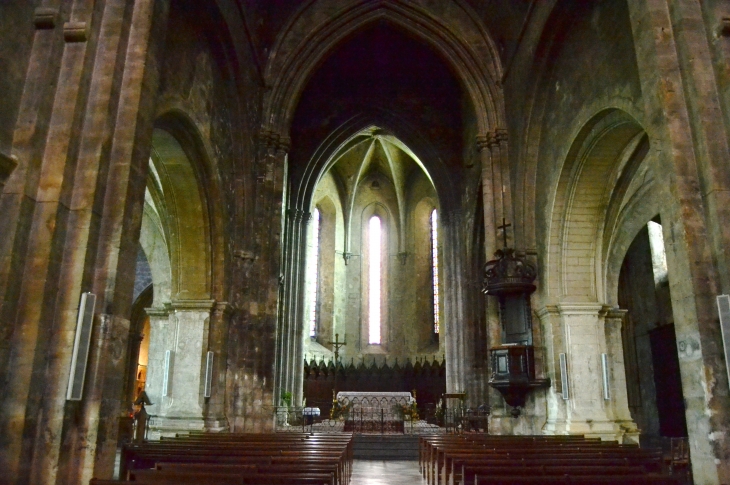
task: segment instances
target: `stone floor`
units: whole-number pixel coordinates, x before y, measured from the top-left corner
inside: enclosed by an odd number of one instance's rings
[[[426,481],[422,477],[419,471],[418,461],[381,461],[355,460],[353,466],[353,471],[351,485],[399,485],[403,484],[414,485],[425,485]]]

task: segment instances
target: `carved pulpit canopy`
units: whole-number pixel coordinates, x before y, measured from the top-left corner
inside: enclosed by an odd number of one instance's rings
[[[534,264],[526,260],[525,256],[519,254],[512,248],[504,248],[496,251],[495,256],[498,258],[485,263],[484,272],[483,293],[491,295],[498,296],[509,293],[524,293],[529,294],[535,291],[536,287],[533,283],[537,275],[537,269]]]

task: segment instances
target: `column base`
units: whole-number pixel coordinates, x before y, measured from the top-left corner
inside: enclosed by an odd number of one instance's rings
[[[587,438],[600,438],[607,441],[617,441],[623,444],[634,443],[638,443],[639,432],[633,424],[633,422],[597,421],[589,420],[559,420],[553,421],[549,420],[543,430],[543,434],[548,435],[583,435]]]
[[[150,419],[148,435],[148,440],[156,440],[163,436],[174,436],[179,433],[188,433],[192,431],[206,431],[205,423],[202,417],[182,417],[158,416]]]
[[[209,417],[205,419],[204,423],[205,431],[210,432],[225,432],[229,431],[229,427],[227,419],[223,416],[218,416],[216,417]]]

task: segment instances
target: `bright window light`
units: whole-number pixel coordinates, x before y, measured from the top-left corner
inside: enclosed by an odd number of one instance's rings
[[[317,334],[317,307],[318,285],[319,247],[319,233],[320,215],[319,211],[316,207],[313,212],[311,232],[311,242],[309,250],[309,257],[307,261],[308,288],[307,290],[308,300],[310,304],[309,315],[309,334],[311,338],[316,338]]]
[[[437,225],[438,219],[436,208],[431,212],[431,243],[432,265],[433,304],[433,318],[434,324],[433,331],[435,334],[439,334],[440,328],[440,320],[439,316],[440,312],[439,296],[438,243],[438,229]]]
[[[381,344],[381,221],[379,217],[373,215],[369,222],[369,344]]]
[[[649,236],[652,259],[652,267],[654,276],[655,284],[659,284],[668,281],[668,272],[665,248],[662,228],[661,224],[651,221],[647,225]]]

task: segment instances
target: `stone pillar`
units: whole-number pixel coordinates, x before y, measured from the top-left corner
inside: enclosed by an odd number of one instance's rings
[[[150,423],[150,438],[155,438],[162,435],[173,435],[180,432],[205,429],[203,408],[204,404],[203,392],[206,354],[208,347],[210,317],[214,302],[209,300],[175,300],[170,305],[167,325],[156,319],[154,329],[151,324],[150,358],[148,367],[151,374],[149,382],[159,400],[150,413],[156,416]],[[164,369],[165,353],[170,350],[170,364],[167,377],[168,383],[166,396],[162,396],[165,368]]]
[[[718,78],[724,83],[725,75],[717,77],[712,65],[711,48],[721,48],[716,43],[728,41],[723,37],[715,37],[723,31],[722,19],[712,19],[710,3],[719,6],[719,2],[648,0],[637,0],[628,3],[648,132],[658,160],[666,165],[667,183],[673,197],[661,212],[664,235],[685,408],[694,483],[711,484],[730,482],[730,439],[726,436],[730,417],[730,395],[715,299],[716,295],[730,292],[730,274],[726,249],[730,243],[730,228],[728,224],[730,173],[727,162],[728,156],[727,119],[722,116],[727,107],[719,97]],[[702,8],[710,15],[708,26],[703,19]],[[719,72],[725,73],[727,66],[723,61]],[[712,33],[712,22],[719,29]],[[685,93],[693,93],[690,100]]]
[[[145,391],[153,404],[146,407],[148,414],[155,416],[160,414],[163,407],[162,387],[163,381],[165,350],[169,348],[168,336],[169,320],[169,307],[164,307],[146,308],[145,310],[150,320],[150,332],[149,339],[147,375]]]
[[[134,277],[134,262],[137,249],[157,89],[157,48],[165,34],[168,2],[147,0],[110,0],[93,8],[63,3],[64,23],[56,7],[36,9],[36,28],[11,153],[16,164],[0,195],[0,320],[4,325],[0,346],[0,366],[3,370],[4,392],[0,400],[0,464],[5,478],[19,484],[86,484],[92,476],[110,479],[114,469],[119,417],[128,410],[122,407],[127,370],[127,349]],[[80,293],[89,291],[97,295],[91,346],[82,401],[66,401],[66,397]],[[49,17],[39,23],[38,15]]]
[[[279,403],[281,394],[285,391],[292,393],[293,403],[301,402],[302,396],[302,380],[303,358],[298,360],[297,355],[303,355],[302,328],[303,320],[306,277],[305,273],[306,255],[306,229],[309,218],[307,213],[295,208],[287,209],[286,231],[284,242],[284,250],[287,256],[282,263],[283,267],[283,280],[281,313],[278,320],[277,341],[277,388],[275,392],[275,406]]]
[[[292,403],[297,406],[303,399],[303,355],[304,338],[308,338],[308,333],[305,329],[307,323],[306,302],[306,283],[307,235],[312,218],[312,214],[307,212],[302,214],[301,221],[295,229],[297,241],[292,257],[292,268],[296,275],[293,281],[296,285],[292,289],[292,296],[296,304],[293,313],[294,317],[291,327],[292,348],[291,359],[289,363],[291,378],[288,389],[292,394]]]
[[[556,428],[556,434],[582,434],[588,437],[598,437],[609,440],[621,440],[622,432],[614,419],[612,406],[603,399],[601,356],[607,349],[604,328],[605,306],[595,303],[560,303],[558,307],[561,319],[567,361],[569,398],[567,403],[564,429]]]
[[[629,408],[622,337],[622,327],[627,310],[617,309],[610,309],[605,316],[605,335],[610,368],[610,389],[613,417],[623,434],[621,441],[625,443],[639,443],[639,431],[631,416]]]
[[[205,399],[204,415],[205,419],[205,430],[215,432],[228,430],[228,424],[225,414],[225,406],[227,351],[228,328],[232,311],[231,307],[228,302],[216,302],[210,317],[208,351],[214,352],[211,391],[211,396]],[[204,359],[203,373],[206,369],[206,363]]]
[[[561,434],[565,429],[567,417],[567,401],[563,400],[562,389],[562,378],[559,355],[566,352],[560,315],[557,306],[546,306],[536,312],[539,318],[545,336],[544,341],[546,352],[545,367],[547,376],[550,380],[551,386],[546,393],[547,415],[547,421],[543,429],[543,433],[548,435]]]
[[[456,210],[448,211],[442,209],[442,215],[441,219],[444,237],[443,253],[444,259],[443,265],[444,275],[444,323],[442,334],[445,339],[446,371],[446,386],[447,392],[467,392],[470,399],[474,399],[475,392],[471,389],[474,371],[473,366],[473,350],[470,339],[466,331],[464,300],[465,272],[463,255],[464,251],[462,232],[462,213]]]
[[[287,177],[287,155],[289,144],[288,138],[265,129],[260,132],[256,168],[255,204],[252,216],[251,250],[245,252],[251,256],[249,274],[255,276],[257,284],[248,286],[244,295],[237,299],[238,310],[233,317],[229,327],[227,376],[226,381],[226,415],[233,432],[269,432],[273,429],[275,393],[281,374],[281,361],[277,359],[277,352],[283,347],[285,335],[280,326],[280,294],[284,283],[282,259],[282,235],[285,229],[282,209],[284,188]]]

